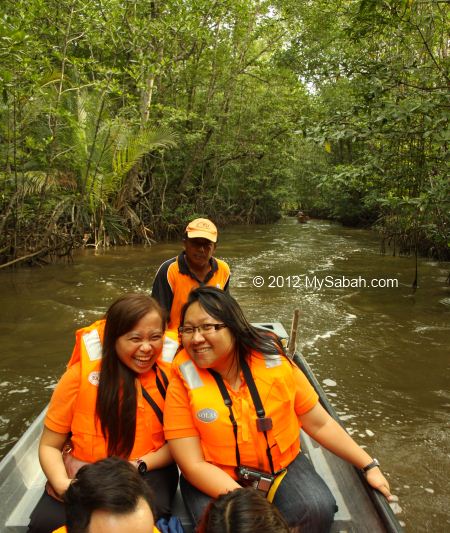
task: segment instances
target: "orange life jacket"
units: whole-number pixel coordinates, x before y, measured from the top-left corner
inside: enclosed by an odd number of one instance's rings
[[[192,414],[195,426],[199,433],[205,459],[221,468],[235,478],[236,454],[235,440],[228,408],[225,404],[215,379],[207,370],[198,368],[189,357],[186,351],[182,350],[177,356],[173,365],[173,372],[178,374],[183,381],[187,390]],[[275,471],[287,466],[295,459],[300,449],[299,433],[300,425],[294,407],[294,403],[296,387],[291,363],[280,355],[265,356],[254,352],[248,362],[267,417],[272,418],[273,428],[267,432]],[[270,472],[270,468],[266,453],[267,443],[263,433],[256,430],[256,412],[246,384],[246,399],[242,403],[242,410],[233,402],[233,412],[238,425],[238,443],[241,454],[241,464]],[[242,445],[244,441],[253,443],[252,456],[242,457]],[[229,391],[232,398],[234,393]]]
[[[199,287],[199,282],[190,276],[180,271],[179,258],[177,258],[175,262],[170,265],[167,274],[167,278],[173,294],[173,299],[168,326],[169,329],[176,331],[180,324],[180,316],[183,305],[187,302],[189,293],[194,289]],[[219,259],[214,258],[217,263],[217,269],[206,283],[206,285],[224,289],[230,277],[230,270],[227,263]]]
[[[178,330],[171,330],[167,329],[164,334],[164,340],[162,352],[160,356],[157,361],[158,366],[165,372],[170,379],[172,364],[174,358],[180,346],[179,339]]]
[[[80,385],[74,410],[71,428],[74,457],[83,461],[92,462],[107,457],[107,445],[101,430],[100,422],[95,416],[95,411],[101,366],[101,341],[103,337],[104,319],[77,331],[76,335],[77,341],[69,365],[76,364],[79,360],[81,369]],[[156,383],[156,369],[138,376],[136,380],[137,405],[135,442],[130,457],[132,459],[138,458],[147,453],[158,450],[165,442],[162,425],[153,409],[143,397],[141,385],[143,386],[162,411],[164,407],[164,401]]]
[[[72,354],[67,366],[69,367],[80,360],[82,356],[88,355],[91,360],[101,359],[102,355],[102,345],[106,319],[101,319],[88,326],[77,330],[75,334],[76,339]],[[173,359],[179,346],[178,331],[166,330],[164,336],[163,350],[157,361],[158,365],[169,377]]]

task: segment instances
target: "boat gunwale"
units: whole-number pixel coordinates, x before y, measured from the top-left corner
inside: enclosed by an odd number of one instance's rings
[[[380,492],[369,485],[364,474],[359,468],[352,466],[356,473],[361,483],[372,502],[377,513],[386,529],[386,533],[401,533],[404,531],[385,497]],[[338,422],[344,430],[348,433],[337,413],[304,357],[296,351],[293,357],[294,362],[306,376],[308,380],[317,392],[321,404],[334,420]]]

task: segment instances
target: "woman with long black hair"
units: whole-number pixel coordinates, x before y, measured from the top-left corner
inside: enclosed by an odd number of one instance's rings
[[[165,405],[164,428],[171,452],[182,472],[180,485],[183,498],[194,522],[198,522],[211,499],[246,485],[253,485],[276,506],[291,528],[299,527],[302,532],[326,532],[330,530],[336,508],[335,500],[329,489],[300,449],[300,427],[323,446],[364,471],[370,485],[390,497],[389,486],[376,461],[352,439],[338,423],[334,421],[318,402],[318,396],[301,370],[287,358],[279,341],[273,334],[262,332],[249,324],[238,304],[229,294],[214,287],[201,287],[191,292],[182,312],[179,331],[184,349],[175,357]]]
[[[146,294],[128,294],[115,301],[108,310],[104,319],[78,331],[75,348],[67,369],[54,391],[44,423],[44,427],[39,447],[39,457],[42,468],[48,480],[47,489],[31,516],[29,531],[43,533],[52,531],[65,522],[64,506],[61,498],[81,465],[111,456],[117,456],[131,461],[154,491],[157,516],[169,516],[172,498],[177,488],[178,473],[163,434],[162,419],[167,375],[155,364],[162,351],[165,325],[164,314],[158,303]]]

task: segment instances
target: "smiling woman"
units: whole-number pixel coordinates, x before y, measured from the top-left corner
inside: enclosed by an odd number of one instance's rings
[[[117,356],[123,364],[138,374],[148,372],[152,367],[162,350],[163,342],[163,333],[161,315],[156,311],[151,311],[138,321],[131,331],[120,336],[116,341],[116,348]]]
[[[299,435],[301,428],[324,447],[363,471],[369,484],[390,498],[389,484],[381,472],[379,463],[363,450],[325,410],[318,401],[318,395],[301,370],[288,359],[278,338],[272,333],[261,331],[249,324],[237,302],[226,292],[214,287],[205,286],[192,291],[182,311],[179,331],[184,348],[175,358],[165,406],[164,430],[171,451],[182,472],[180,487],[187,508],[194,523],[198,522],[211,500],[243,486],[253,486],[275,505],[290,527],[314,533],[323,533],[330,530],[336,508],[335,500],[328,487],[301,450]]]
[[[61,499],[71,482],[77,468],[86,463],[91,463],[110,456],[119,456],[131,462],[149,485],[155,489],[157,517],[169,515],[171,502],[177,487],[178,473],[164,438],[162,423],[162,413],[164,406],[163,382],[168,382],[163,370],[155,364],[163,349],[164,320],[161,308],[155,300],[145,294],[128,294],[115,301],[107,311],[106,318],[78,331],[74,350],[67,370],[56,387],[49,406],[39,448],[39,456],[42,468],[48,480],[47,489],[32,514],[29,533],[48,533],[64,524],[64,506]],[[70,435],[70,448],[67,443]]]
[[[237,382],[239,375],[236,359],[230,356],[234,348],[235,343],[232,334],[227,326],[208,314],[199,302],[195,302],[189,306],[184,316],[183,326],[179,328],[184,348],[188,351],[196,365],[200,368],[211,368],[226,376],[229,382],[233,385]]]

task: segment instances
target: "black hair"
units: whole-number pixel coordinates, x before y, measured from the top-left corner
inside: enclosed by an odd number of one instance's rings
[[[198,302],[209,315],[224,323],[233,335],[237,349],[237,357],[247,359],[251,350],[255,350],[267,355],[272,355],[276,353],[284,354],[284,349],[279,338],[271,332],[261,330],[251,325],[244,315],[242,310],[236,300],[227,292],[212,286],[202,286],[191,291],[186,302],[181,311],[180,325],[184,324],[185,315],[188,309],[193,303]]]
[[[160,315],[162,323],[162,332],[165,328],[165,314],[155,299],[145,294],[133,293],[122,296],[111,305],[106,314],[106,319],[103,344],[103,353],[96,406],[96,415],[100,421],[102,432],[107,441],[108,449],[108,454],[128,458],[132,450],[135,440],[137,403],[135,382],[136,374],[119,360],[116,350],[116,342],[119,337],[132,330],[136,323],[148,313],[155,311]]]
[[[135,510],[141,498],[145,500],[153,513],[153,496],[150,488],[131,463],[118,457],[111,457],[83,466],[78,472],[64,495],[64,499],[66,510],[66,526],[68,533],[87,533],[92,513],[99,509],[109,511],[114,514],[128,514]]]
[[[207,508],[197,529],[197,533],[290,533],[289,526],[276,507],[266,500],[262,494],[253,488],[240,488],[233,491],[220,495],[217,499],[212,501]]]

